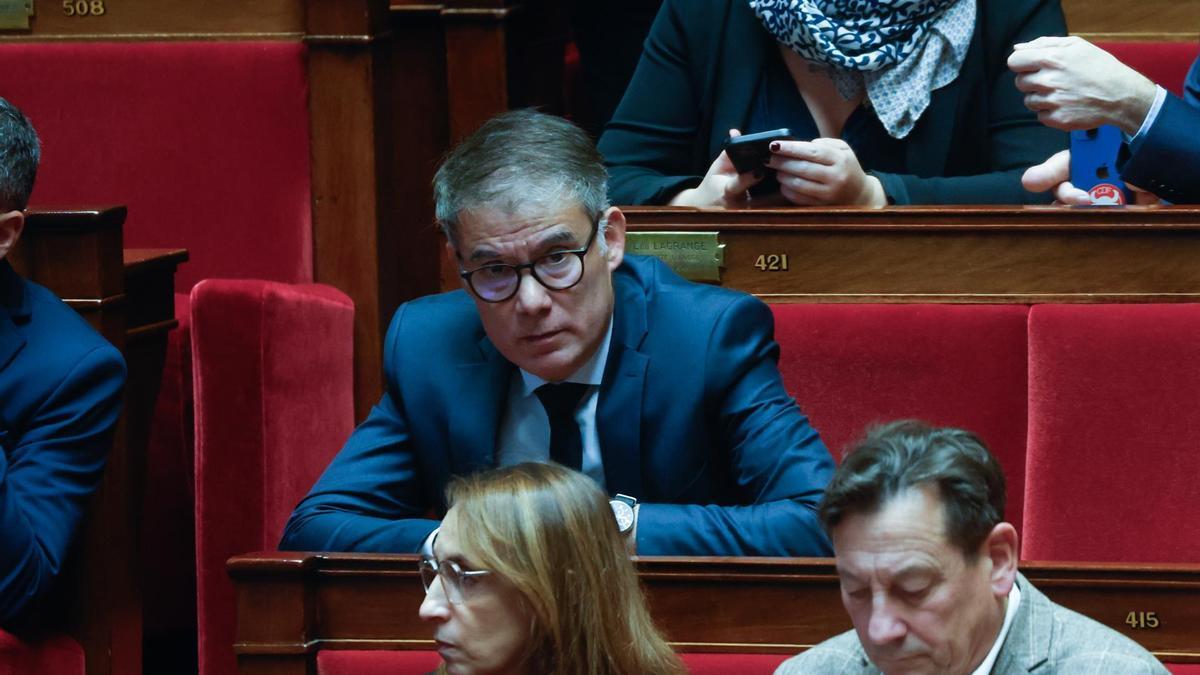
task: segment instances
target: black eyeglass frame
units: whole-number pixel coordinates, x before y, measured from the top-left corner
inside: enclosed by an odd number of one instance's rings
[[[432,586],[432,580],[427,580],[423,570],[428,569],[432,571],[435,578],[440,577],[443,582],[443,592],[448,602],[455,605],[461,605],[468,601],[466,586],[461,581],[468,579],[475,579],[492,574],[491,570],[463,570],[459,564],[452,560],[440,561],[433,557],[427,556],[422,556],[418,563],[418,567],[425,593],[429,593]],[[444,565],[449,574],[458,578],[454,582],[448,582],[447,578],[448,574],[441,571]],[[455,590],[452,594],[450,588],[452,583]]]
[[[600,218],[596,218],[593,222],[593,227],[590,235],[584,246],[578,249],[553,251],[540,256],[530,262],[515,265],[504,263],[498,263],[486,264],[471,270],[459,270],[459,276],[466,281],[473,294],[482,301],[495,304],[507,301],[516,295],[521,285],[521,271],[525,269],[529,270],[532,277],[541,285],[548,290],[555,291],[564,291],[574,287],[581,281],[586,272],[585,257],[597,236],[599,229]],[[568,286],[556,287],[548,285],[537,273],[536,266],[541,260],[556,255],[574,255],[578,257],[580,264],[580,270],[578,278]],[[502,298],[492,299],[484,297],[475,287],[472,278],[475,273],[486,269],[499,267],[514,269],[517,281],[510,293]]]

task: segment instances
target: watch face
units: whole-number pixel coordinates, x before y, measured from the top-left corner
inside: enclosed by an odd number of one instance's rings
[[[620,533],[626,533],[632,529],[634,516],[633,508],[629,504],[619,500],[610,501]]]

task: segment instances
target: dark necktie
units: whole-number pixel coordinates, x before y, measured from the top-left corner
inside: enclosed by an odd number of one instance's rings
[[[581,470],[582,458],[582,441],[580,429],[574,418],[575,412],[589,385],[577,383],[566,382],[557,384],[544,384],[534,391],[546,411],[550,425],[550,459],[575,470]]]

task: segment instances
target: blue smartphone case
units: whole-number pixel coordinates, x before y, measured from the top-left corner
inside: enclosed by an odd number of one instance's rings
[[[1070,132],[1070,180],[1073,185],[1091,195],[1093,204],[1103,205],[1133,204],[1133,196],[1117,172],[1117,157],[1123,142],[1120,129],[1111,125],[1104,125],[1095,129],[1074,131]]]

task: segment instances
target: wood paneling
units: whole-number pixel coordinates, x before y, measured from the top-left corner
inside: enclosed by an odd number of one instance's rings
[[[1061,0],[1069,31],[1091,39],[1110,40],[1184,40],[1195,41],[1200,39],[1200,0],[1141,0],[1135,3],[1124,0]]]
[[[67,0],[36,0],[30,31],[0,31],[4,37],[25,35],[37,40],[89,37],[100,39],[121,39],[135,37],[154,39],[172,39],[204,37],[274,36],[298,38],[304,29],[304,5],[296,0],[207,0],[200,2],[191,0],[69,0],[70,10],[65,9]],[[67,15],[77,7],[86,8],[86,14]],[[92,13],[102,5],[104,12],[98,16]]]
[[[272,552],[235,557],[228,566],[239,595],[238,635],[239,673],[304,673],[319,649],[432,649],[431,627],[418,619],[417,610],[424,596],[416,568],[416,556],[365,554],[298,554]],[[796,653],[851,627],[842,605],[833,559],[707,558],[637,558],[638,575],[646,589],[655,620],[676,649],[682,651]],[[1020,567],[1031,582],[1056,601],[1105,623],[1173,662],[1200,661],[1200,566],[1043,563],[1029,562]],[[1159,629],[1134,629],[1124,622],[1130,611],[1155,611],[1160,620]]]
[[[390,251],[397,224],[387,218],[395,213],[383,208],[382,190],[387,190],[392,178],[389,159],[392,148],[384,146],[389,109],[379,91],[388,84],[378,66],[388,48],[386,0],[311,0],[306,31],[309,36],[308,67],[310,102],[315,279],[345,291],[355,302],[355,397],[357,418],[361,420],[382,391],[381,369],[382,335],[396,299],[394,261],[380,261],[381,251]]]
[[[142,663],[142,611],[138,568],[140,508],[145,479],[145,460],[149,429],[162,372],[168,330],[174,329],[173,276],[178,265],[186,259],[186,251],[122,251],[121,227],[125,217],[125,208],[30,212],[27,228],[12,256],[17,271],[53,290],[125,354],[128,372],[124,412],[120,419],[102,481],[90,504],[76,553],[69,559],[51,606],[72,608],[47,618],[76,637],[84,647],[88,675],[139,675]]]
[[[644,207],[624,209],[631,231],[717,231],[726,251],[721,285],[752,292],[770,301],[807,302],[1200,302],[1200,210],[1187,207],[1143,207],[1082,209],[1063,207],[896,207],[885,209],[786,209],[702,210]],[[764,271],[754,266],[759,255],[788,255],[788,271]]]

